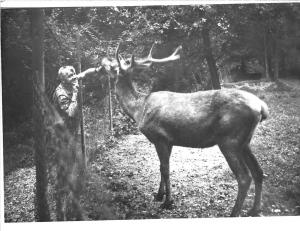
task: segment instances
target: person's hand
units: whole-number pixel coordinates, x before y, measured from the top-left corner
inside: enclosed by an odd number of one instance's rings
[[[72,87],[74,92],[78,92],[79,88],[79,84],[78,79],[77,77],[72,83]]]
[[[82,71],[81,73],[77,74],[76,78],[77,76],[77,80],[81,80],[85,77],[85,73],[83,72]]]
[[[79,85],[77,80],[75,83],[74,81],[73,88],[73,92],[72,99],[70,99],[74,102],[77,101],[78,96],[79,92]]]
[[[73,102],[77,102],[78,95],[78,91],[74,91],[72,97],[71,101]]]
[[[96,68],[95,67],[95,72],[98,73],[100,72],[103,67],[104,66],[100,66]]]

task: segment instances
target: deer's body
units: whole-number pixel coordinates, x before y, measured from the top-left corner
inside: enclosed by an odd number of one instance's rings
[[[249,131],[249,127],[254,129],[256,125],[261,118],[264,108],[264,104],[260,99],[253,95],[244,91],[234,90],[227,90],[218,90],[204,91],[192,93],[179,93],[163,91],[150,94],[144,101],[142,108],[141,113],[136,121],[140,130],[150,141],[154,143],[158,140],[164,140],[172,145],[197,148],[203,148],[212,146],[217,144],[222,140],[224,136],[243,141],[244,137]],[[242,137],[241,133],[245,133]]]
[[[226,159],[238,182],[238,193],[236,201],[230,216],[238,216],[240,212],[251,182],[251,175],[255,183],[255,195],[254,204],[250,214],[257,215],[260,211],[260,206],[262,187],[263,173],[249,146],[254,130],[259,122],[266,118],[268,114],[268,109],[266,104],[253,94],[244,91],[231,89],[214,90],[191,93],[178,93],[165,91],[155,92],[148,95],[142,95],[136,92],[131,80],[135,63],[133,57],[130,65],[125,68],[121,64],[117,49],[116,58],[119,65],[120,71],[116,79],[116,93],[121,106],[128,115],[135,120],[140,130],[155,146],[160,162],[161,181],[158,192],[155,200],[162,201],[165,194],[166,197],[162,207],[170,208],[172,204],[169,174],[169,160],[173,146],[178,146],[198,148],[203,148],[218,145],[221,151]],[[178,59],[175,51],[170,59],[166,58],[162,60],[174,60],[174,57]]]

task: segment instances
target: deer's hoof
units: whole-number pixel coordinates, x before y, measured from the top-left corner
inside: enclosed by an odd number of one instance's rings
[[[166,201],[159,207],[163,209],[168,209],[169,210],[174,209],[174,201],[172,200],[170,201]]]
[[[163,193],[158,193],[154,195],[154,199],[155,201],[159,201],[159,202],[163,201],[164,195]]]

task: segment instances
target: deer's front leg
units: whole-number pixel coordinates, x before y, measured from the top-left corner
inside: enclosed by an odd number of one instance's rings
[[[160,162],[161,181],[158,193],[156,197],[156,199],[160,199],[160,202],[162,199],[164,194],[166,194],[166,198],[164,203],[162,204],[162,208],[171,209],[172,207],[173,202],[171,199],[170,179],[169,176],[169,161],[172,148],[172,145],[168,145],[170,144],[163,142],[159,142],[161,143],[155,144],[156,150],[157,151]]]

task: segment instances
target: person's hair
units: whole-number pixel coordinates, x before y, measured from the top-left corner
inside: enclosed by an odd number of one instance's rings
[[[69,77],[71,75],[75,75],[76,73],[75,68],[72,66],[64,66],[60,68],[58,72],[58,77],[60,81],[62,81]]]

